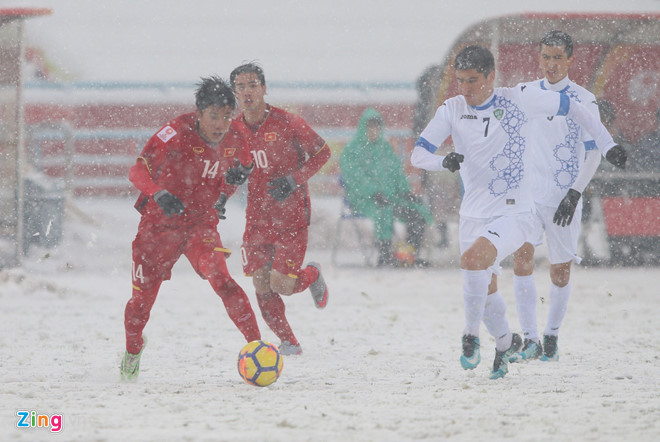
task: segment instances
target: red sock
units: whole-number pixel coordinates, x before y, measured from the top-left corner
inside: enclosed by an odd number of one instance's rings
[[[139,353],[143,345],[142,332],[148,321],[150,316],[150,311],[155,301],[160,286],[160,282],[153,287],[146,289],[133,288],[132,296],[126,305],[125,310],[125,322],[126,348],[129,353],[135,354]]]
[[[309,287],[319,276],[318,269],[312,266],[308,266],[303,269],[300,269],[297,275],[296,283],[294,289],[294,293],[298,293],[303,291]]]
[[[248,342],[261,339],[261,335],[258,326],[254,312],[247,296],[241,287],[235,281],[231,280],[216,291],[222,300],[229,316]]]
[[[261,310],[263,318],[269,327],[282,342],[287,341],[293,345],[299,344],[285,316],[285,305],[281,296],[277,293],[271,291],[264,294],[257,294],[258,304]]]

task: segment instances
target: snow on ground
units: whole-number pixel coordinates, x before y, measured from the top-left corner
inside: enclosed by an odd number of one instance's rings
[[[329,248],[318,240],[307,257],[322,261],[331,292],[327,310],[316,310],[307,292],[287,299],[287,314],[305,350],[302,356],[285,358],[283,376],[269,388],[255,388],[244,383],[236,372],[236,356],[244,342],[208,284],[198,278],[184,258],[175,267],[172,280],[164,284],[145,331],[150,341],[143,355],[141,376],[136,383],[120,383],[118,368],[124,345],[123,308],[130,295],[130,246],[139,218],[129,199],[77,200],[73,203],[96,221],[95,225],[73,215],[68,218],[63,244],[53,249],[32,249],[22,268],[0,271],[0,440],[286,441],[311,440],[503,440],[540,441],[563,440],[660,440],[660,336],[656,311],[659,268],[632,269],[575,268],[573,279],[573,295],[559,341],[561,358],[558,363],[531,362],[512,366],[504,380],[488,380],[495,344],[482,327],[482,364],[473,371],[463,371],[458,363],[463,317],[460,273],[454,265],[425,269],[384,270],[331,266]],[[63,431],[52,435],[47,428],[17,428],[19,411],[63,416]],[[241,199],[230,200],[229,219],[220,225],[227,245],[237,251],[242,229]],[[315,233],[332,240],[335,202],[316,200]],[[508,304],[511,327],[519,331],[513,300],[511,270],[506,268],[500,284]],[[242,275],[237,253],[229,261],[231,270],[256,307],[250,281]],[[540,297],[548,297],[547,266],[541,265],[537,273]],[[259,318],[264,339],[277,341]],[[539,305],[539,322],[544,326],[547,304]]]

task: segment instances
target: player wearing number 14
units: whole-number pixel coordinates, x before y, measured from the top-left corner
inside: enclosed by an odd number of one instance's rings
[[[219,216],[224,218],[224,202],[247,177],[252,168],[245,135],[239,125],[231,123],[236,100],[230,86],[218,77],[203,78],[195,94],[197,111],[174,118],[149,140],[129,173],[129,179],[141,193],[135,206],[142,215],[133,245],[133,291],[125,310],[126,353],[121,365],[122,378],[132,379],[137,376],[144,342],[142,334],[162,282],[170,279],[172,267],[183,253],[201,277],[208,280],[216,294],[221,298],[229,315],[248,343],[261,338],[254,313],[244,291],[229,274],[225,260],[231,252],[223,246],[217,230]]]

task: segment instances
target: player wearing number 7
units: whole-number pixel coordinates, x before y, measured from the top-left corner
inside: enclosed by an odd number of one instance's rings
[[[265,321],[281,341],[279,349],[282,354],[300,354],[302,349],[285,316],[285,305],[280,295],[290,295],[301,292],[309,288],[316,308],[325,308],[328,298],[328,291],[318,263],[312,262],[302,268],[307,247],[311,208],[309,192],[307,182],[330,158],[330,150],[324,140],[299,117],[265,102],[266,84],[262,68],[253,62],[235,68],[230,75],[230,83],[236,94],[242,113],[236,119],[248,132],[248,143],[256,167],[249,179],[246,215],[246,227],[243,239],[242,254],[244,273],[252,277],[259,306]]]
[[[480,361],[479,331],[482,320],[495,339],[496,349],[491,378],[496,379],[506,375],[510,357],[523,346],[519,335],[510,332],[504,300],[497,290],[497,277],[500,261],[517,250],[526,242],[530,242],[539,228],[534,213],[531,174],[527,168],[528,138],[538,135],[529,132],[529,120],[556,115],[572,118],[591,135],[597,146],[605,153],[616,146],[610,135],[597,117],[567,95],[521,84],[511,88],[494,87],[495,67],[493,55],[488,49],[477,46],[468,46],[459,51],[454,60],[454,68],[460,95],[448,99],[441,105],[415,145],[411,160],[414,166],[428,170],[459,170],[464,186],[464,194],[460,209],[459,240],[466,326],[463,330],[461,364],[464,369],[474,369]],[[437,149],[450,135],[453,140],[455,151],[445,156],[434,155]]]
[[[141,193],[135,206],[141,215],[137,234],[133,243],[133,284],[132,295],[125,308],[126,351],[121,366],[122,379],[134,379],[138,376],[140,359],[144,346],[143,332],[162,282],[170,279],[172,266],[184,254],[198,274],[209,282],[224,304],[229,316],[248,342],[261,339],[256,318],[245,293],[229,274],[225,260],[231,252],[223,246],[217,230],[218,219],[224,216],[224,202],[247,177],[252,168],[245,135],[239,125],[231,122],[237,101],[229,85],[218,77],[202,78],[195,95],[197,110],[173,119],[149,140],[129,173],[129,179]]]

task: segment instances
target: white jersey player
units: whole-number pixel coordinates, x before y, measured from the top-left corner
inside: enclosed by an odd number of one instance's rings
[[[508,360],[523,346],[520,336],[510,333],[504,301],[497,291],[495,273],[501,260],[532,240],[536,229],[530,172],[525,168],[528,161],[529,122],[536,118],[545,118],[549,115],[568,116],[576,121],[590,133],[598,146],[605,152],[616,146],[611,136],[597,118],[585,108],[565,95],[521,84],[513,88],[494,88],[494,59],[489,50],[478,46],[469,46],[458,52],[454,63],[455,73],[461,95],[448,99],[438,109],[434,117],[421,134],[410,159],[414,166],[428,170],[460,170],[464,191],[460,212],[459,236],[466,324],[463,334],[463,353],[460,359],[464,369],[474,369],[480,361],[479,329],[482,319],[496,341],[496,353],[491,378],[496,379],[504,376],[508,370]],[[436,150],[451,135],[455,151],[444,157],[435,154]]]
[[[558,361],[557,335],[565,314],[570,293],[570,271],[572,262],[580,263],[577,250],[582,212],[581,195],[600,164],[600,154],[595,143],[578,122],[570,118],[549,116],[530,122],[530,129],[535,134],[533,141],[538,147],[530,150],[530,165],[534,179],[533,192],[540,228],[535,238],[516,252],[514,256],[514,289],[519,320],[525,337],[523,349],[512,360],[540,359],[547,361]],[[539,64],[546,78],[529,83],[530,87],[560,92],[585,105],[594,116],[600,116],[594,95],[568,78],[568,70],[573,61],[573,44],[570,35],[560,31],[550,31],[541,40],[539,47]],[[544,342],[542,347],[538,334],[536,318],[536,306],[537,294],[533,276],[533,263],[534,247],[541,243],[544,230],[547,242],[551,282],[548,318],[544,333]],[[618,149],[609,153],[609,160],[617,151],[625,164],[625,151]]]

